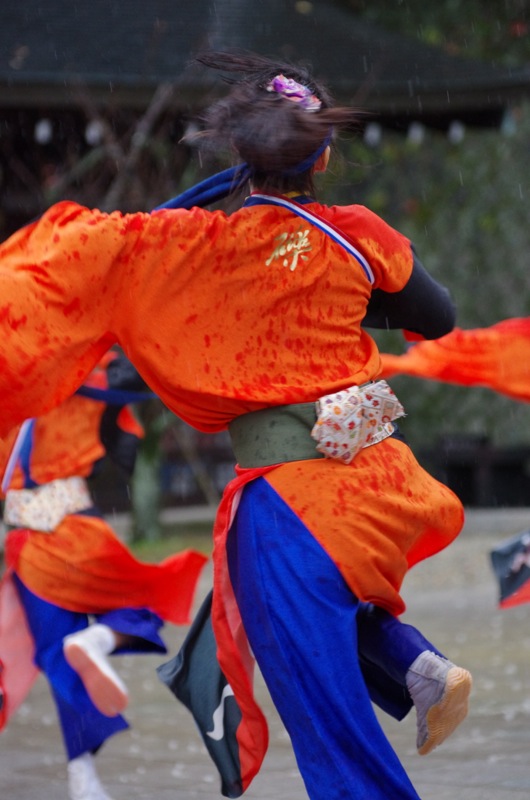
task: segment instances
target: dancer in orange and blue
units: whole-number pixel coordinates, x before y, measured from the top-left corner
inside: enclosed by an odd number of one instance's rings
[[[0,386],[6,395],[3,431],[20,421],[27,407],[32,415],[48,410],[70,394],[105,351],[118,341],[148,384],[175,414],[205,433],[229,429],[238,463],[238,475],[226,490],[217,515],[214,534],[214,587],[211,618],[219,663],[240,715],[236,733],[239,778],[227,791],[233,797],[247,788],[259,768],[267,746],[267,725],[252,693],[252,669],[256,658],[287,729],[310,797],[417,800],[418,796],[373,713],[358,651],[358,621],[368,604],[393,618],[405,610],[399,590],[408,567],[448,546],[462,529],[463,509],[455,495],[420,468],[394,422],[404,411],[388,386],[378,380],[382,362],[367,326],[406,328],[433,339],[451,331],[455,321],[449,293],[428,275],[407,239],[360,205],[327,206],[315,201],[314,174],[326,168],[335,129],[358,122],[354,109],[334,107],[325,88],[303,69],[250,56],[215,54],[200,58],[208,67],[239,72],[241,78],[207,116],[203,139],[228,150],[242,163],[201,188],[210,202],[251,180],[251,195],[232,215],[200,209],[192,190],[183,209],[168,206],[149,214],[106,214],[65,201],[51,208],[38,222],[12,236],[0,249],[0,314],[9,333],[0,343]],[[439,743],[465,716],[471,676],[435,652],[410,650],[401,660],[429,749]],[[429,729],[432,709],[439,724]]]
[[[68,761],[69,796],[71,800],[107,800],[108,796],[96,773],[93,755],[110,736],[129,727],[122,714],[128,703],[128,690],[106,657],[111,653],[168,652],[159,632],[166,619],[180,625],[188,622],[196,582],[206,558],[189,550],[158,565],[142,564],[132,556],[94,506],[87,481],[107,455],[129,475],[132,471],[142,430],[133,415],[129,403],[152,397],[131,364],[123,356],[109,353],[91,374],[78,393],[47,414],[28,422],[6,439],[0,450],[0,464],[4,469],[7,574],[2,589],[8,591],[8,581],[15,585],[37,666],[46,676],[56,705]],[[12,662],[13,640],[0,630],[0,662],[4,662],[5,724],[24,696],[21,681],[28,691],[35,673],[29,659]]]

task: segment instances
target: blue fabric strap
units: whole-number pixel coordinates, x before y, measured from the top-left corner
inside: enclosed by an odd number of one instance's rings
[[[82,385],[75,393],[75,394],[111,405],[123,406],[132,403],[141,402],[158,397],[155,393],[114,389],[105,389],[86,386]]]
[[[23,440],[21,444],[19,459],[24,475],[25,488],[32,488],[38,485],[31,479],[30,469],[31,455],[33,447],[34,432],[35,424],[35,419],[31,419],[28,426]]]
[[[215,174],[199,183],[177,196],[156,207],[154,210],[183,208],[188,209],[195,207],[202,207],[225,198],[233,191],[247,182],[252,174],[248,165],[243,163]]]
[[[1,488],[4,493],[8,490],[11,480],[14,471],[21,458],[21,451],[25,444],[27,438],[32,438],[32,434],[34,423],[34,419],[27,419],[21,425],[6,465],[2,479]]]
[[[3,492],[7,491],[14,470],[18,462],[24,476],[24,488],[33,488],[38,485],[31,477],[30,470],[31,456],[33,445],[35,419],[28,419],[23,424],[20,429],[10,458],[7,465],[2,484]]]

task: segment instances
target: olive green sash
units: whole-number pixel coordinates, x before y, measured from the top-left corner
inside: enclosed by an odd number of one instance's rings
[[[316,443],[310,435],[317,418],[316,403],[310,402],[273,407],[241,415],[230,422],[228,427],[237,464],[243,468],[256,468],[285,462],[323,458],[324,456],[316,450]]]

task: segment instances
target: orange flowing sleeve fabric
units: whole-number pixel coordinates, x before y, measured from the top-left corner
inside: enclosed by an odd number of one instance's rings
[[[381,354],[382,366],[382,377],[387,378],[400,374],[461,385],[485,387],[519,401],[530,402],[530,318],[515,318],[502,321],[487,328],[464,330],[458,328],[440,339],[418,342],[402,355]]]
[[[186,550],[169,557],[158,564],[152,564],[137,560],[114,533],[106,521],[97,517],[78,515],[68,515],[51,534],[21,529],[11,531],[6,542],[6,563],[35,594],[63,608],[76,612],[97,614],[118,608],[149,608],[165,620],[177,624],[189,624],[198,579],[208,559],[204,554],[191,550]]]
[[[0,436],[5,436],[10,429],[28,417],[40,416],[72,395],[115,340],[111,333],[112,308],[120,288],[108,273],[109,264],[119,253],[123,245],[118,232],[110,239],[107,229],[94,225],[89,237],[83,230],[84,210],[72,203],[62,203],[49,210],[39,221],[20,230],[0,246],[0,318],[2,329],[0,340],[0,384],[3,411],[0,422]]]
[[[106,455],[100,436],[100,426],[106,404],[75,393],[60,405],[35,420],[30,468],[31,479],[38,484],[44,484],[59,478],[75,476],[87,477],[91,474],[95,463]],[[108,389],[106,365],[116,357],[114,353],[108,352],[84,382],[86,388]],[[139,438],[143,437],[143,429],[134,417],[130,406],[123,406],[118,419],[119,427],[133,434]],[[18,431],[15,427],[0,443],[0,477],[4,472]],[[9,489],[21,489],[25,487],[25,476],[19,462],[14,467],[9,484]]]
[[[82,207],[72,202],[62,202],[52,207],[36,222],[22,229],[0,245],[0,391],[2,395],[1,438],[26,418],[41,416],[71,396],[112,345],[120,341],[120,332],[127,331],[135,338],[134,321],[140,319],[142,303],[156,291],[156,297],[163,297],[169,272],[178,275],[178,267],[202,233],[197,227],[194,238],[189,224],[183,234],[178,223],[180,212],[124,215],[119,212],[108,214]],[[163,323],[153,317],[149,322],[158,327]],[[122,335],[124,349],[128,351],[127,336]],[[183,212],[189,222],[195,213]]]

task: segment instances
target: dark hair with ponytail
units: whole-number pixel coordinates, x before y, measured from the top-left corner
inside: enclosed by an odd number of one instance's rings
[[[354,126],[359,123],[360,112],[354,108],[335,107],[326,87],[314,79],[305,68],[247,53],[204,52],[195,59],[204,66],[228,73],[239,73],[242,77],[225,79],[232,85],[228,94],[205,112],[203,119],[205,128],[201,135],[216,151],[227,151],[232,157],[247,163],[251,169],[253,184],[260,189],[281,192],[293,191],[314,194],[312,165],[302,172],[293,174],[297,167],[319,150],[337,128]],[[288,100],[279,93],[267,91],[267,84],[280,74],[293,79],[309,89],[322,103],[317,112],[309,112],[297,103]]]

